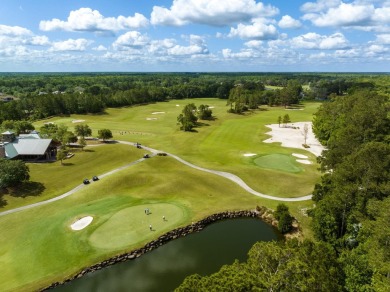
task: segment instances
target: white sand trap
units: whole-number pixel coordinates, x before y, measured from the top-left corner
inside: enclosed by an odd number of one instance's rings
[[[78,123],[85,122],[85,120],[72,120],[72,123]]]
[[[209,110],[210,109],[216,108],[213,106],[209,106]]]
[[[159,114],[165,114],[165,112],[153,112],[152,114],[154,115]]]
[[[324,149],[325,149],[316,138],[312,130],[312,122],[298,122],[287,125],[289,126],[287,127],[280,126],[277,124],[266,125],[271,129],[271,132],[265,133],[272,137],[262,142],[269,143],[280,142],[283,147],[302,149],[310,152],[319,157]],[[308,125],[308,133],[306,141],[306,144],[310,146],[310,148],[303,147],[304,140],[303,131],[305,123]],[[295,127],[296,129],[292,128]]]
[[[88,226],[93,220],[93,217],[91,216],[86,216],[76,221],[70,226],[72,230],[81,230]]]
[[[312,162],[308,161],[310,160],[302,159],[297,159],[296,161],[303,164],[312,164]]]
[[[304,159],[308,159],[308,156],[300,154],[294,153],[292,155],[298,158]]]
[[[247,154],[243,154],[243,156],[248,157],[254,156],[258,154],[250,153],[245,153]]]
[[[157,118],[146,118],[146,120],[157,120]]]
[[[177,104],[176,103],[176,107],[179,107],[181,105]]]

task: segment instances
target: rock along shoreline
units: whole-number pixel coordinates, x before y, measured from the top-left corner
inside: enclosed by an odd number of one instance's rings
[[[183,227],[172,230],[162,235],[156,239],[146,244],[142,247],[110,258],[99,263],[83,269],[79,272],[71,277],[61,282],[56,282],[40,290],[41,291],[45,291],[67,283],[78,278],[80,278],[88,274],[106,267],[114,265],[117,263],[134,259],[163,245],[172,240],[197,232],[199,232],[209,225],[218,221],[236,218],[258,218],[275,227],[275,220],[272,215],[272,211],[262,207],[260,209],[254,210],[231,211],[227,211],[211,215],[199,221]]]

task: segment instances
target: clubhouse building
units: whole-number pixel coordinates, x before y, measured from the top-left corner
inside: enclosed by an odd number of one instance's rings
[[[1,134],[0,149],[0,158],[13,159],[18,159],[31,162],[46,161],[52,161],[56,159],[56,146],[51,139],[43,139],[40,137],[38,132],[34,131],[28,134],[21,134],[16,137],[14,132],[10,131],[7,131]]]

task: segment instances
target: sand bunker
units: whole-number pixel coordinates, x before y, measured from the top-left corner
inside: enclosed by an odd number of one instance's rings
[[[85,120],[72,120],[72,123],[78,123],[85,122]]]
[[[88,226],[93,220],[93,217],[91,216],[86,216],[76,221],[70,226],[72,230],[81,230]]]
[[[304,159],[308,159],[308,156],[300,154],[294,153],[292,155],[298,158]]]
[[[312,126],[311,122],[299,122],[290,124],[286,127],[280,126],[280,128],[278,124],[266,125],[273,131],[266,133],[272,137],[262,142],[268,143],[281,142],[283,147],[296,148],[305,150],[310,152],[319,157],[324,149],[325,149],[316,138],[312,130]],[[303,131],[305,123],[308,125],[308,133],[306,141],[306,144],[310,146],[310,148],[303,147],[304,140]]]
[[[309,160],[303,159],[297,159],[296,161],[303,164],[312,164]]]
[[[210,109],[214,109],[216,107],[212,106],[207,107]]]
[[[152,114],[154,115],[159,114],[165,114],[165,112],[153,112]]]
[[[179,107],[181,105],[177,104],[176,103],[176,107]]]
[[[146,120],[157,120],[157,118],[146,118]]]
[[[250,153],[245,153],[247,154],[243,154],[243,156],[248,157],[257,155],[258,154]]]

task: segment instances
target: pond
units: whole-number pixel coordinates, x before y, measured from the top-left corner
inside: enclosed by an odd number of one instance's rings
[[[189,235],[172,241],[136,259],[114,265],[87,275],[62,286],[57,287],[55,291],[129,291],[133,292],[158,291],[172,291],[182,283],[186,276],[196,273],[203,275],[209,275],[219,270],[222,265],[233,263],[235,259],[245,261],[250,248],[255,242],[277,240],[281,237],[273,227],[258,219],[246,218],[224,220],[210,225],[200,232]]]

